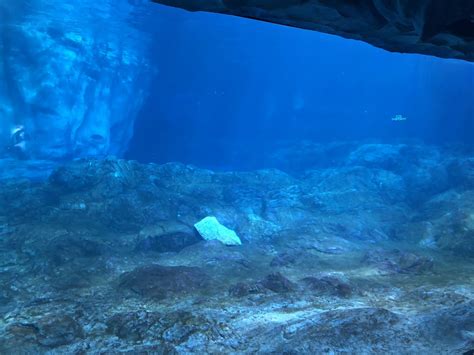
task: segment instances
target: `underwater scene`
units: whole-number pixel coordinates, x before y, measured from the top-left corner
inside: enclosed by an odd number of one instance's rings
[[[474,354],[474,1],[470,0],[50,0],[5,0],[0,3],[0,354]]]

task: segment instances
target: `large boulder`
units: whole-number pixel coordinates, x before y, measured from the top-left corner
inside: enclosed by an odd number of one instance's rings
[[[219,221],[214,216],[209,216],[196,223],[194,226],[201,236],[206,240],[217,240],[226,245],[241,245],[242,243],[240,239],[236,233],[232,230],[219,223]]]
[[[406,146],[399,144],[395,145],[389,144],[363,144],[349,154],[347,163],[350,165],[354,165],[365,166],[369,168],[375,168],[398,172],[406,165],[406,159],[403,155],[403,150]]]
[[[398,250],[390,250],[374,249],[366,253],[362,262],[373,267],[381,274],[386,275],[399,273],[408,274],[421,274],[433,271],[434,262],[432,258],[410,252]]]
[[[418,219],[424,223],[428,233],[421,242],[445,250],[455,253],[456,255],[474,257],[474,190],[460,191],[451,190],[447,192],[436,196],[423,205]]]

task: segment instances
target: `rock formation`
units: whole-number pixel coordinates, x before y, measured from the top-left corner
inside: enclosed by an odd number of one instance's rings
[[[244,172],[216,172],[173,163],[160,166],[121,160],[79,160],[57,168],[46,181],[0,178],[0,294],[0,310],[5,316],[0,323],[0,353],[86,353],[98,348],[107,353],[203,354],[208,353],[285,353],[314,354],[323,350],[329,353],[432,353],[463,354],[474,348],[474,269],[474,166],[469,157],[472,153],[457,146],[433,147],[417,144],[336,143],[329,145],[307,143],[274,152],[273,166],[286,168],[288,173],[274,169]],[[227,246],[217,240],[203,240],[192,226],[207,216],[215,216],[242,238],[242,245]],[[322,158],[299,165],[299,170],[289,170],[285,158],[298,152]],[[206,231],[219,234],[214,221]]]
[[[55,169],[48,179],[43,182],[0,178],[0,310],[5,316],[0,323],[0,353],[86,353],[98,348],[107,353],[201,354],[206,353],[285,353],[314,354],[323,350],[329,353],[432,353],[463,354],[474,348],[473,268],[474,248],[474,167],[469,159],[473,153],[448,146],[442,148],[410,144],[343,143],[324,145],[307,143],[302,146],[287,147],[274,154],[273,166],[285,167],[286,157],[301,152],[322,158],[285,173],[274,169],[247,172],[216,172],[173,163],[160,166],[121,160],[79,160]],[[213,216],[243,237],[241,245],[227,246],[217,240],[204,241],[192,226],[206,216]]]
[[[122,153],[132,135],[134,119],[146,94],[148,67],[143,54],[147,47],[147,38],[131,24],[135,7],[124,1],[103,1],[99,3],[87,0],[72,4],[56,0],[4,1],[0,6],[0,53],[0,143],[2,147],[8,144],[11,127],[19,124],[24,125],[27,138],[26,153],[29,158],[41,158],[52,159],[87,156],[97,156]]]
[[[357,1],[341,0],[204,0],[200,1],[190,0],[152,0],[159,3],[179,7],[193,11],[206,11],[233,15],[323,32],[353,39],[363,40],[373,45],[390,51],[423,54],[474,61],[474,2],[470,0],[361,0]]]

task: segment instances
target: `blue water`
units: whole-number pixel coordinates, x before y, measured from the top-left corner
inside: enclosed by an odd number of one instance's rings
[[[153,10],[156,17],[153,26],[153,45],[150,54],[158,72],[151,86],[151,92],[140,113],[135,128],[135,134],[126,156],[146,162],[182,161],[202,166],[244,168],[253,168],[265,165],[265,152],[272,149],[277,141],[306,139],[320,141],[377,139],[386,142],[390,142],[413,139],[438,144],[449,141],[460,141],[472,144],[474,127],[474,64],[419,55],[390,53],[359,41],[244,19],[210,14],[190,13],[158,6]],[[399,114],[408,119],[404,122],[395,122],[390,119]]]
[[[421,354],[474,354],[474,64],[463,61],[388,52],[360,41],[235,17],[181,11],[142,0],[0,0],[0,354]]]

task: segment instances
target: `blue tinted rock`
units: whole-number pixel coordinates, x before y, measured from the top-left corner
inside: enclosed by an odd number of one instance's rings
[[[236,232],[220,224],[216,217],[209,216],[194,225],[194,226],[201,236],[206,240],[217,240],[221,242],[226,245],[241,245],[242,243]]]
[[[124,273],[120,276],[119,287],[130,291],[144,297],[161,299],[174,296],[192,294],[207,287],[209,282],[209,278],[201,269],[196,267],[174,266],[172,267],[153,264],[135,268],[135,269],[129,272]]]
[[[196,231],[185,225],[170,221],[168,222],[164,222],[145,228],[140,231],[136,245],[136,249],[142,251],[171,252],[177,252],[202,240]]]
[[[26,143],[25,153],[28,157],[50,159],[90,156],[118,155],[126,149],[133,130],[134,120],[146,94],[149,78],[149,69],[144,54],[149,46],[146,35],[133,26],[130,21],[137,6],[128,1],[105,1],[97,2],[89,0],[74,3],[56,0],[28,1],[1,2],[0,9],[2,16],[2,37],[0,41],[0,75],[2,79],[0,83],[0,145],[8,143],[11,127],[20,124],[25,127]]]
[[[459,186],[463,188],[472,189],[474,188],[474,158],[464,158],[462,159],[457,159],[450,164],[449,169],[449,175],[452,182]]]

